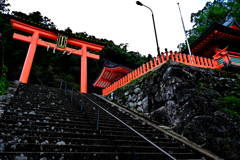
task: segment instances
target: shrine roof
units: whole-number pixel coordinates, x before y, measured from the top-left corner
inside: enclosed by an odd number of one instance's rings
[[[201,36],[190,45],[191,51],[194,55],[197,55],[202,56],[204,52],[205,51],[209,49],[214,45],[225,45],[232,44],[232,45],[240,43],[240,31],[232,28],[229,28],[229,24],[231,26],[229,21],[225,22],[224,21],[224,25],[214,22]],[[188,53],[188,51],[187,49],[183,52]]]
[[[240,26],[236,19],[233,17],[231,17],[231,13],[230,13],[219,23],[222,25],[228,27],[232,27],[230,26],[235,25],[239,28],[237,29],[240,29]]]
[[[127,67],[120,64],[115,63],[108,60],[104,59],[105,60],[104,64],[100,73],[96,79],[93,83],[93,86],[96,87],[101,88],[105,88],[113,83],[123,77],[130,72],[134,70],[132,69]]]
[[[12,15],[8,14],[7,16],[11,19],[13,19],[29,25],[31,25],[35,27],[39,27],[38,28],[46,30],[57,34],[59,33],[67,35],[69,38],[73,38],[84,41],[95,44],[99,45],[106,46],[110,43],[105,40],[101,39],[100,40],[96,38],[92,38],[88,37],[80,36],[79,35],[74,33],[61,30],[59,30],[55,27],[51,28],[46,25],[34,22],[30,20],[20,17],[16,16],[17,15]]]

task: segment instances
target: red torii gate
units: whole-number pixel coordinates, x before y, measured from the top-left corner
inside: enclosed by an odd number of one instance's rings
[[[64,49],[57,47],[57,45],[49,42],[44,41],[40,39],[39,40],[39,36],[55,40],[59,39],[57,33],[52,32],[36,27],[27,24],[13,19],[11,19],[11,25],[16,29],[33,34],[33,36],[31,37],[24,36],[16,33],[14,33],[13,38],[14,39],[30,43],[27,55],[24,64],[21,75],[19,80],[23,83],[27,83],[32,64],[36,49],[37,45],[39,45],[45,47],[50,47],[57,50],[62,50],[60,51],[66,50],[68,53],[76,55],[81,56],[81,92],[86,93],[87,93],[87,58],[91,58],[97,60],[99,60],[99,55],[92,54],[88,52],[87,53],[87,49],[97,51],[101,51],[104,47],[104,45],[100,45],[84,41],[74,38],[68,38],[67,43],[73,45],[81,47],[81,50],[77,50],[67,47]]]

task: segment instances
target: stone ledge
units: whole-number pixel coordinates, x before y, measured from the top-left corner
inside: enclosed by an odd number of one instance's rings
[[[11,99],[13,99],[16,92],[21,83],[21,81],[15,80],[12,84],[6,91],[6,93],[1,96],[0,99],[0,119],[2,115],[3,113],[4,115],[4,111],[11,101]]]

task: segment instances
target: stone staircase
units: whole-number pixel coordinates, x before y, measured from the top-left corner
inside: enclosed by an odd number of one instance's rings
[[[81,113],[81,102],[82,96],[78,93],[74,91],[72,103],[70,98],[71,90],[64,94],[64,90],[60,89],[30,84],[21,84],[18,89],[14,97],[10,103],[5,109],[0,121],[0,159],[5,160],[45,160],[54,159],[58,160],[69,159],[85,159],[123,160],[134,159],[133,152],[133,143],[132,139],[134,138],[134,143],[135,159],[141,160],[170,159],[167,156],[138,135],[134,133],[132,138],[132,131],[101,109],[99,111],[99,128],[97,131],[97,121],[98,107],[85,98],[83,101],[83,110]],[[94,101],[105,109],[110,112],[150,140],[177,159],[202,159],[202,157],[209,159],[206,155],[201,154],[168,136],[160,132],[126,112],[102,100],[91,94],[86,94],[86,96]]]

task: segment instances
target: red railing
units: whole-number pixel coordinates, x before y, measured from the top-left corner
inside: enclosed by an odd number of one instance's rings
[[[217,61],[213,59],[205,58],[192,55],[192,56],[175,52],[173,53],[172,51],[168,52],[169,51],[165,50],[165,55],[163,52],[155,58],[149,62],[146,63],[141,66],[120,79],[102,90],[102,95],[104,96],[109,94],[115,90],[127,84],[133,80],[138,78],[143,75],[144,75],[155,68],[167,62],[168,59],[171,59],[172,61],[176,61],[184,64],[198,67],[216,69],[220,69]]]

